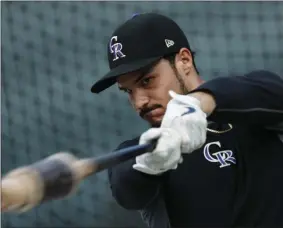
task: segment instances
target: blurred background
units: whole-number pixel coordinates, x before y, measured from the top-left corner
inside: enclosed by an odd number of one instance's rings
[[[1,47],[2,51],[1,66],[1,117],[2,175],[8,171],[19,166],[29,164],[62,150],[74,148],[82,152],[74,154],[80,158],[100,155],[112,151],[118,144],[143,132],[147,127],[132,110],[125,95],[119,93],[117,88],[113,87],[99,95],[92,94],[89,87],[108,70],[107,59],[107,42],[115,28],[136,13],[156,12],[172,17],[185,32],[193,49],[196,53],[196,65],[204,79],[241,74],[256,69],[267,69],[283,75],[283,2],[112,2],[62,2],[58,1],[46,2],[10,2],[1,2]],[[135,227],[140,228],[144,226],[137,212],[129,212],[118,206],[112,197],[109,188],[106,171],[87,179],[80,187],[76,194],[66,199],[50,202],[21,215],[2,214],[2,227],[114,227]]]

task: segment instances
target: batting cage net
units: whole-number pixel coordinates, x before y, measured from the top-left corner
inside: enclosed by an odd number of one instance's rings
[[[169,16],[175,20],[185,32],[193,49],[196,53],[196,64],[203,78],[208,79],[220,76],[235,75],[257,69],[267,69],[282,74],[283,70],[283,17],[283,2],[130,2],[61,2],[57,1],[43,2],[2,2],[1,26],[2,50],[1,84],[2,152],[2,175],[14,168],[35,162],[56,152],[72,148],[78,151],[75,155],[81,158],[95,156],[111,152],[120,142],[142,133],[147,127],[132,110],[125,95],[120,94],[115,86],[99,95],[90,94],[91,84],[108,71],[107,58],[107,41],[116,27],[136,13],[157,12]],[[109,188],[106,171],[87,178],[72,197],[46,203],[26,213],[20,214],[2,214],[2,224],[4,228],[15,227],[145,227],[137,212],[127,211],[117,205],[113,199]]]

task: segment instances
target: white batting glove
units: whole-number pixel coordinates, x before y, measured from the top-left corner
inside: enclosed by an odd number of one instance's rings
[[[136,157],[136,164],[132,165],[134,169],[147,174],[153,175],[157,175],[165,172],[171,169],[177,169],[178,163],[182,163],[181,150],[181,141],[182,143],[181,135],[176,131],[172,129],[166,128],[152,128],[147,131],[141,135],[139,143],[140,144],[150,143],[153,140],[159,138],[155,150],[152,152],[146,153],[142,155]]]
[[[189,95],[180,95],[170,90],[169,93],[172,98],[167,105],[167,109],[162,121],[161,127],[168,128],[172,128],[179,132],[182,136],[182,140],[181,153],[190,153],[201,147],[205,143],[206,139],[207,119],[206,120],[207,115],[201,110],[199,100]]]

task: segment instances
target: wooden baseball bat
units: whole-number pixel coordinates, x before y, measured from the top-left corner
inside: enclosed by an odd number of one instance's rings
[[[63,198],[72,194],[79,185],[82,180],[91,175],[114,166],[120,163],[145,153],[153,151],[156,145],[156,141],[151,142],[153,143],[141,145],[137,145],[115,151],[114,153],[111,153],[98,157],[82,159],[78,159],[69,152],[61,152],[57,153],[37,162],[27,166],[20,167],[11,171],[1,179],[2,212],[8,212],[13,211],[20,212],[24,212],[33,208],[47,201]]]

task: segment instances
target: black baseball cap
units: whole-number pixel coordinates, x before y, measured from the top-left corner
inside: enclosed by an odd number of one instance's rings
[[[107,49],[108,55],[108,59],[110,71],[93,85],[91,89],[92,93],[99,93],[116,83],[117,77],[121,75],[139,70],[152,64],[165,56],[178,52],[182,48],[190,48],[188,41],[184,33],[178,25],[171,19],[163,15],[152,13],[144,13],[135,15],[116,29],[109,40]]]

